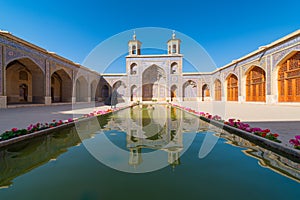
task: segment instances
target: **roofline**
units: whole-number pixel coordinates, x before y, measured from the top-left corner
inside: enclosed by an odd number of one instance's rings
[[[231,66],[237,64],[242,61],[247,59],[257,54],[261,53],[270,49],[275,46],[288,40],[298,35],[300,35],[300,29],[299,29],[295,31],[279,39],[278,39],[271,43],[263,46],[261,46],[256,50],[249,53],[244,56],[232,61],[232,62],[225,65],[219,68],[212,72],[213,73],[217,72],[218,71],[222,70]]]
[[[183,72],[182,75],[211,75],[219,71],[227,68],[237,64],[242,61],[247,59],[257,54],[261,53],[270,49],[275,46],[288,40],[296,36],[300,35],[300,29],[297,30],[269,44],[260,47],[256,50],[249,53],[244,56],[232,61],[232,62],[225,65],[211,72]],[[90,69],[78,63],[76,63],[68,59],[56,54],[55,52],[51,52],[45,49],[33,44],[18,37],[7,31],[0,30],[0,35],[12,40],[20,43],[28,47],[33,48],[45,54],[53,57],[72,65],[79,68],[82,68],[86,70],[95,74],[109,76],[123,76],[127,74],[118,73],[106,74],[100,74],[100,73]],[[183,57],[183,54],[162,54],[160,55],[127,55],[126,58],[147,58],[154,57],[158,58],[161,57]]]
[[[26,46],[34,49],[47,55],[51,56],[60,60],[67,63],[79,68],[83,68],[86,69],[91,72],[95,73],[96,71],[94,71],[86,67],[85,67],[78,63],[76,63],[55,53],[56,52],[49,51],[34,44],[24,40],[18,37],[7,31],[0,30],[0,35]],[[100,73],[97,72],[99,75]]]

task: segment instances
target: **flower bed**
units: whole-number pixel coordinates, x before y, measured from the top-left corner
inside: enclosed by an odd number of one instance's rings
[[[244,123],[239,120],[234,119],[230,119],[227,121],[223,120],[220,116],[216,115],[214,115],[214,116],[208,113],[196,111],[190,108],[185,107],[174,104],[172,104],[172,106],[177,107],[184,110],[206,118],[210,120],[212,120],[220,122],[225,124],[239,129],[247,132],[273,141],[278,143],[282,143],[281,142],[278,138],[279,134],[275,133],[271,133],[269,129],[263,129],[256,127],[250,127],[250,125],[246,123]],[[299,144],[299,150],[300,148],[300,142]]]
[[[289,142],[289,143],[293,145],[294,148],[300,150],[300,135],[297,135],[297,137],[296,135],[294,139],[290,139]]]
[[[68,124],[72,123],[76,121],[80,121],[80,120],[107,114],[112,112],[120,110],[125,108],[127,107],[119,107],[121,108],[110,109],[104,110],[106,111],[101,110],[95,111],[91,113],[87,114],[84,115],[78,118],[71,118],[67,120],[58,120],[60,121],[53,120],[49,123],[41,123],[31,124],[25,129],[12,128],[11,130],[8,130],[1,134],[0,137],[0,142],[21,136],[26,135],[40,131],[50,129],[56,127],[58,127],[64,124]]]

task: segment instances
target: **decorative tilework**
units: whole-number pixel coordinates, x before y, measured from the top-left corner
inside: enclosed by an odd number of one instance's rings
[[[46,75],[46,96],[49,96],[47,97],[51,96],[50,87],[50,67],[49,62],[46,62],[46,68],[45,66],[46,70],[45,68],[46,73],[45,71]]]
[[[283,44],[278,45],[266,51],[266,54],[270,54],[281,49],[283,49],[289,46],[291,46],[299,42],[300,42],[300,36],[297,36],[297,37],[293,39],[283,43]]]
[[[260,61],[260,66],[265,66],[265,58],[262,58]]]
[[[296,45],[296,46],[286,49],[277,53],[273,55],[272,66],[272,71],[273,71],[281,60],[286,56],[293,51],[300,51],[300,45]]]
[[[3,81],[3,70],[2,72],[3,68],[3,64],[2,61],[3,57],[2,56],[3,48],[0,44],[0,96],[4,95],[3,94],[3,85],[2,87]]]
[[[29,58],[39,66],[43,72],[45,72],[44,61],[44,59],[35,55],[31,53],[26,52],[21,50],[9,47],[6,47],[6,52],[5,59],[6,61],[5,66],[12,61],[16,59],[23,58]]]
[[[267,80],[266,78],[267,84],[267,95],[271,95],[271,88],[272,90],[271,85],[271,74],[272,76],[271,72],[270,57],[267,57],[267,61],[266,72]]]

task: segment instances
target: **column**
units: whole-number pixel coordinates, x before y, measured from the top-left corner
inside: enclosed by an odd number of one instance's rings
[[[6,73],[5,66],[5,57],[4,46],[0,46],[0,108],[6,108],[7,106],[7,98],[5,92],[6,83],[5,82]]]
[[[74,70],[72,70],[72,84],[73,82],[72,91],[72,104],[76,103],[76,78]]]
[[[52,103],[51,100],[51,83],[50,68],[50,64],[48,60],[45,60],[45,103],[46,105],[50,105]]]
[[[90,103],[91,101],[91,88],[90,77],[88,74],[87,78],[88,86],[88,95],[86,100],[88,100],[86,101]]]

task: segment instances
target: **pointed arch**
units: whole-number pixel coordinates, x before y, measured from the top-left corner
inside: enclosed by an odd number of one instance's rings
[[[97,90],[99,81],[95,80],[93,80],[90,84],[90,88],[91,92],[90,90],[91,101],[96,101],[97,99],[98,94]]]
[[[277,77],[278,83],[278,101],[281,102],[300,102],[300,52],[292,52],[291,54],[286,56],[281,62],[279,62]]]
[[[232,73],[230,73],[227,78],[226,81],[227,79],[227,101],[238,101],[238,79],[236,75]]]
[[[177,85],[172,85],[171,88],[170,93],[171,91],[170,97],[171,95],[171,101],[175,101],[177,97]]]
[[[131,87],[130,100],[132,101],[136,101],[137,99],[137,86],[136,85],[132,85]]]
[[[160,67],[156,65],[152,65],[145,69],[142,75],[142,97],[143,101],[150,101],[156,99],[165,100],[166,92],[165,83],[166,85],[166,74],[164,70]]]
[[[221,101],[222,99],[222,85],[220,80],[218,79],[216,79],[214,83],[214,87],[215,91],[214,89],[215,95],[215,101]]]
[[[266,100],[266,96],[265,91],[266,91],[265,86],[266,79],[265,75],[265,71],[261,68],[257,66],[254,66],[250,68],[246,74],[246,101],[263,102],[267,101]]]
[[[55,71],[51,74],[51,98],[52,102],[71,102],[72,100],[72,80],[68,73],[63,69],[62,68]]]
[[[76,79],[76,102],[87,102],[88,100],[88,82],[85,78],[84,76],[81,76]]]
[[[44,73],[40,66],[37,65],[34,61],[29,58],[25,57],[26,58],[15,59],[8,63],[5,68],[6,72],[6,88],[5,88],[7,99],[7,104],[22,103],[45,103],[45,79]]]
[[[177,74],[178,72],[178,63],[177,62],[173,62],[171,65],[170,69],[170,73],[173,74]]]
[[[137,64],[136,63],[132,63],[130,66],[130,75],[136,75],[137,73]]]
[[[196,100],[197,96],[197,86],[196,82],[192,80],[190,80],[186,81],[183,85],[183,100],[185,101]]]
[[[208,84],[204,84],[202,87],[202,101],[208,100],[206,99],[209,98],[210,98],[210,92],[209,85]]]

